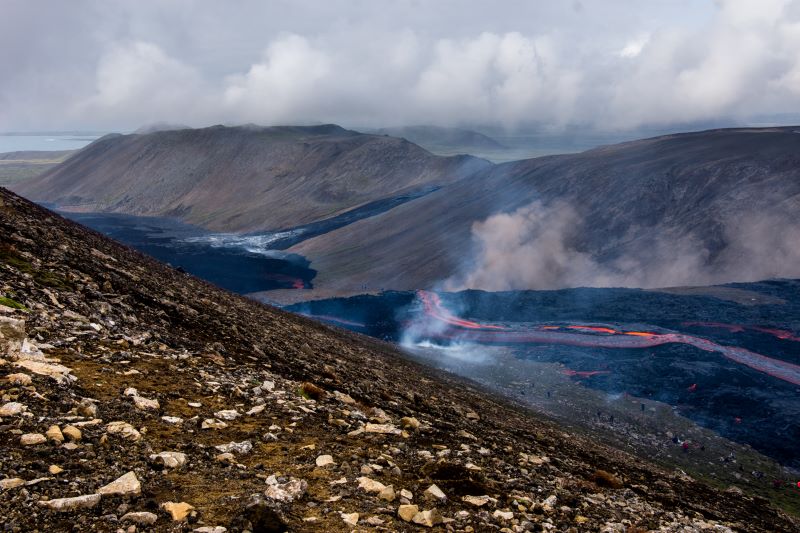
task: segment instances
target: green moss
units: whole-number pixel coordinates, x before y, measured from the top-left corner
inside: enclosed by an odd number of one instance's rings
[[[0,297],[0,305],[16,309],[27,310],[25,306],[18,302],[9,298],[4,297]]]
[[[10,265],[23,272],[28,273],[32,273],[34,270],[33,265],[29,262],[24,260],[15,253],[12,248],[4,247],[0,249],[0,262]]]
[[[70,282],[64,278],[52,272],[41,270],[35,272],[33,276],[35,281],[43,285],[64,290],[69,290],[73,287]]]

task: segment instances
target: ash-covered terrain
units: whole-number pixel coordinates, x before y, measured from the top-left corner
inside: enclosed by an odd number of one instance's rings
[[[388,344],[325,326],[231,294],[162,264],[0,189],[0,338],[1,356],[0,509],[6,528],[21,531],[115,531],[120,528],[165,531],[352,531],[355,527],[399,532],[428,528],[457,531],[585,529],[687,531],[797,531],[798,521],[777,510],[768,499],[713,487],[678,471],[656,466],[577,434],[563,431],[518,403],[496,399],[471,383],[414,363]]]

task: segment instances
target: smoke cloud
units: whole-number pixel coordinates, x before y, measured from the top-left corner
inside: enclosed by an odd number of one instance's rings
[[[635,229],[613,241],[586,241],[587,224],[573,207],[562,202],[546,205],[538,201],[510,213],[502,213],[473,224],[472,231],[476,253],[465,274],[450,278],[445,284],[446,290],[479,289],[493,291],[574,287],[639,287],[648,288],[760,280],[779,277],[800,278],[800,224],[784,213],[742,213],[723,219],[721,244],[709,245],[699,235],[679,232],[673,228],[661,227],[658,231]]]
[[[534,125],[557,128],[570,123],[601,129],[626,129],[652,124],[685,124],[694,121],[736,120],[800,110],[800,0],[688,0],[545,2],[511,0],[499,6],[486,0],[402,0],[395,2],[353,2],[345,0],[281,2],[243,0],[235,10],[225,3],[185,0],[155,3],[96,0],[77,0],[66,5],[38,0],[6,0],[0,22],[0,131],[57,128],[133,129],[151,121],[201,126],[213,123],[257,122],[261,124],[335,122],[351,126],[381,126],[420,123]]]

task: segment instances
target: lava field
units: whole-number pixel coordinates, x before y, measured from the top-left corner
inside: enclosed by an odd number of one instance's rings
[[[610,394],[671,405],[676,412],[730,440],[745,444],[785,465],[796,468],[800,465],[797,443],[800,439],[800,337],[796,320],[800,313],[800,281],[781,280],[726,286],[769,302],[756,305],[700,295],[683,295],[631,289],[577,289],[492,293],[469,291],[459,293],[389,292],[378,295],[316,301],[294,305],[290,309],[338,326],[413,347],[422,343],[453,347],[505,346],[517,359],[559,364],[562,373],[584,386]]]

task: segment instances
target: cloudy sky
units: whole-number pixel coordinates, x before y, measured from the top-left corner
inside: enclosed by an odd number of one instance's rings
[[[445,125],[498,124],[513,128],[527,123],[553,128],[576,125],[612,130],[713,121],[755,121],[800,113],[800,0],[228,0],[73,0],[0,0],[0,131],[72,129],[128,130],[157,121],[195,126],[254,122],[262,124],[336,122],[350,127],[430,123]]]

